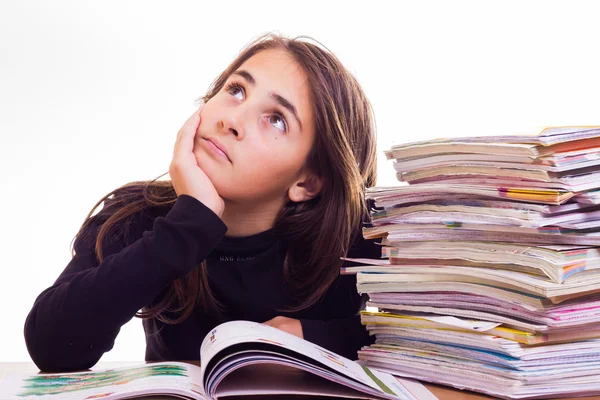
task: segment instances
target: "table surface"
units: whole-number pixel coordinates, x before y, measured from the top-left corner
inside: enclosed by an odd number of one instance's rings
[[[422,383],[436,396],[441,400],[474,400],[495,399],[493,397],[443,386],[426,383]],[[32,362],[0,362],[0,378],[8,372],[28,373],[35,374],[40,372],[38,368]],[[91,370],[95,370],[113,368],[124,367],[142,364],[143,361],[135,362],[100,362],[94,366]],[[578,398],[588,400],[600,400],[600,396]],[[166,399],[160,396],[152,396],[151,399],[156,400]],[[192,362],[190,363],[198,365],[198,362]]]

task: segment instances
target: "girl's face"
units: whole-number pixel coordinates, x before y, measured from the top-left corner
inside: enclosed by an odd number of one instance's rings
[[[205,104],[201,114],[201,122],[195,138],[194,153],[198,164],[211,180],[217,191],[224,200],[252,202],[286,201],[289,188],[303,176],[303,166],[314,140],[314,123],[306,74],[292,57],[283,50],[265,50],[254,55],[244,63],[230,76],[221,90]]]

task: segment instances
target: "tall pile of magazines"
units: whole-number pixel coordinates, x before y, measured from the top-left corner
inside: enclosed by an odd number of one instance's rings
[[[409,185],[368,189],[367,196],[375,201],[371,224],[363,228],[364,238],[382,238],[382,259],[355,259],[362,265],[343,268],[342,273],[357,273],[357,290],[369,294],[368,311],[362,311],[362,322],[377,341],[359,352],[359,358],[367,365],[397,375],[513,399],[600,394],[600,127],[559,127],[546,129],[534,136],[467,137],[419,142],[396,146],[385,152],[388,159],[393,159],[398,179]]]

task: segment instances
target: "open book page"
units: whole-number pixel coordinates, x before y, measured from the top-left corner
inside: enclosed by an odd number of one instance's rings
[[[278,329],[262,324],[246,321],[232,321],[216,327],[204,340],[201,347],[202,370],[201,374],[205,392],[210,395],[222,393],[216,387],[225,376],[243,365],[265,363],[269,364],[278,363],[304,370],[341,384],[378,396],[365,398],[416,399],[414,395],[409,392],[399,379],[391,375],[367,368],[353,361],[335,354],[321,347]],[[423,387],[425,395],[430,395],[422,398],[436,398]],[[228,387],[228,391],[236,390],[239,385]]]
[[[200,384],[200,367],[185,363],[171,362],[161,362],[136,366],[71,373],[41,374],[18,374],[8,373],[0,382],[0,395],[2,399],[40,400],[61,399],[59,400],[104,399],[102,400],[142,397],[150,395],[170,395],[192,399],[205,399]]]
[[[308,372],[297,368],[284,365],[268,364],[254,364],[234,371],[219,385],[218,392],[219,397],[251,395],[255,393],[254,387],[260,383],[262,395],[293,395],[326,396],[335,398],[372,399],[373,397],[367,394],[343,385],[335,384],[330,381]],[[413,396],[412,398],[423,399],[433,398],[431,392],[420,383],[409,379],[398,379],[405,392]],[[278,379],[263,379],[270,376],[276,376]],[[257,384],[257,380],[263,381]]]

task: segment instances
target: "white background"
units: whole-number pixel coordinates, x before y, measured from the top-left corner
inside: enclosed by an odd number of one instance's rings
[[[392,162],[385,160],[382,151],[393,143],[461,135],[538,133],[544,126],[600,124],[600,101],[598,7],[594,2],[472,1],[359,2],[349,1],[210,1],[68,1],[16,0],[0,2],[0,165],[1,171],[0,288],[1,322],[0,361],[30,361],[23,338],[23,323],[37,295],[52,284],[69,261],[71,241],[90,209],[107,192],[127,182],[151,179],[167,171],[177,130],[195,108],[195,101],[249,40],[267,31],[311,36],[330,48],[358,79],[374,106],[378,132],[379,162],[379,185],[396,185]],[[144,360],[145,343],[140,320],[135,319],[123,327],[113,350],[101,360]]]

